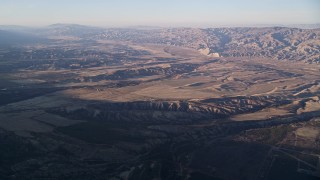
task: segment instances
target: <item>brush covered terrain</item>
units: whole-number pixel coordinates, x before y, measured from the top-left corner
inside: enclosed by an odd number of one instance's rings
[[[0,49],[0,179],[147,179],[177,179],[200,180],[211,179],[221,180],[234,179],[316,179],[320,177],[320,65],[320,29],[274,28],[215,28],[211,29],[167,28],[106,29],[74,25],[57,24],[41,29],[14,29],[2,27]]]

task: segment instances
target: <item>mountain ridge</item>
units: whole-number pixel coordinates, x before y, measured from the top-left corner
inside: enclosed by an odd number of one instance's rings
[[[308,63],[320,63],[320,29],[304,29],[276,26],[278,27],[242,27],[220,28],[104,28],[74,24],[52,24],[44,28],[40,28],[32,30],[20,27],[11,27],[0,26],[0,28],[10,32],[14,32],[18,29],[20,34],[24,32],[34,36],[51,37],[75,37],[79,40],[102,40],[125,41],[136,43],[142,43],[161,44],[191,48],[199,51],[206,55],[214,57],[249,57],[268,58],[280,60],[301,61]],[[10,43],[10,38],[1,37],[8,40],[2,41]],[[12,39],[13,42],[20,38],[17,36]]]

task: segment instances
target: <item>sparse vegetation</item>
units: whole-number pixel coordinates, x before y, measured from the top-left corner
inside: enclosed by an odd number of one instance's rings
[[[44,41],[30,42],[0,47],[0,179],[169,179],[254,179],[265,178],[274,179],[279,169],[283,170],[283,177],[292,177],[285,173],[296,171],[298,161],[294,158],[315,164],[314,154],[320,153],[319,134],[319,123],[315,118],[320,116],[319,107],[320,78],[319,71],[319,29],[305,30],[293,28],[221,28],[199,29],[195,28],[109,29],[73,25],[57,24],[43,29],[34,29],[34,33],[48,38]],[[297,177],[309,179],[309,175],[301,173]],[[289,163],[288,167],[280,163]]]

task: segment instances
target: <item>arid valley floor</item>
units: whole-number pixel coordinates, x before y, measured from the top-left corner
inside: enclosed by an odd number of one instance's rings
[[[177,179],[200,180],[211,179],[218,180],[237,179],[241,180],[272,179],[311,180],[320,178],[320,29],[306,30],[294,28],[233,28],[199,29],[180,28],[174,29],[104,29],[74,25],[62,25],[58,24],[35,32],[40,36],[29,38],[25,35],[12,40],[13,44],[0,44],[0,179]],[[15,32],[3,27],[0,38],[19,37]],[[35,31],[27,29],[28,34]]]

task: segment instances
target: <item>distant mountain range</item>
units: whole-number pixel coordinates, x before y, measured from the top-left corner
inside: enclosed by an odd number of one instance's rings
[[[186,47],[195,49],[204,54],[214,57],[246,57],[251,58],[255,57],[264,58],[269,58],[281,60],[300,61],[304,61],[310,63],[320,63],[320,28],[320,24],[306,25],[292,25],[292,27],[245,27],[223,28],[154,28],[145,27],[117,28],[105,28],[88,26],[73,24],[55,24],[41,28],[31,28],[19,26],[0,26],[0,44],[5,44],[30,43],[38,41],[42,38],[61,37],[75,37],[81,40],[103,40],[128,41],[138,43],[146,43],[161,44]]]

